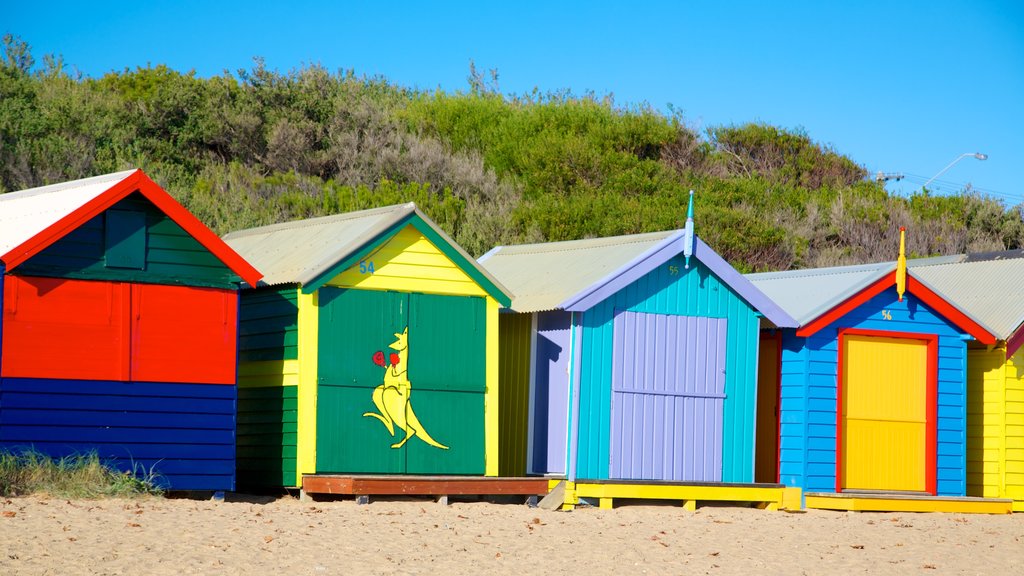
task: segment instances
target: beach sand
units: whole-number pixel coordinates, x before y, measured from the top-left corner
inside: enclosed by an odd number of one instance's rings
[[[951,514],[893,514],[814,511],[791,513],[732,507],[703,507],[690,513],[677,506],[630,504],[611,510],[584,508],[569,512],[532,509],[524,505],[458,501],[445,506],[430,500],[378,500],[362,507],[351,500],[302,502],[295,498],[261,498],[230,495],[226,502],[157,498],[72,501],[36,496],[0,500],[0,574],[121,574],[150,575],[180,574],[313,575],[368,574],[633,574],[1024,574],[1024,514],[992,516]]]

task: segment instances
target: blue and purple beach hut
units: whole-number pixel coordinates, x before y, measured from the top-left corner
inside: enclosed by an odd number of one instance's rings
[[[480,259],[485,268],[514,294],[510,313],[502,313],[499,339],[501,343],[502,474],[538,474],[576,479],[696,482],[752,482],[755,444],[755,406],[759,332],[763,326],[792,327],[796,322],[690,231],[680,230],[563,242],[496,247]]]

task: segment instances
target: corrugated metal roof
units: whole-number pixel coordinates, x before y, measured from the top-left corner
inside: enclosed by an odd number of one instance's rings
[[[519,312],[533,312],[557,309],[563,303],[648,251],[679,231],[665,231],[644,234],[524,245],[500,246],[480,258],[481,264],[514,294],[511,308]]]
[[[407,204],[289,222],[232,232],[223,236],[223,240],[264,274],[262,282],[268,285],[277,285],[291,283],[306,284],[337,262],[342,260],[360,247],[415,210],[414,204]]]
[[[955,262],[933,265],[914,267],[913,276],[955,305],[988,329],[999,339],[1007,340],[1024,321],[1024,251],[968,255]]]
[[[416,216],[429,226],[477,272],[505,296],[512,296],[507,289],[481,266],[438,226],[411,203],[283,223],[233,232],[223,236],[224,241],[264,273],[263,284],[274,285],[295,283],[305,286],[317,279],[392,227],[407,219]]]
[[[50,226],[136,172],[135,169],[121,172],[29,189],[0,195],[0,255],[6,254],[32,238]]]
[[[896,261],[890,261],[870,264],[750,274],[745,276],[803,326],[880,279],[896,268]],[[963,255],[908,260],[908,266],[916,277],[919,268],[941,264],[947,264],[963,260]]]
[[[894,268],[895,263],[879,263],[875,264],[752,274],[745,275],[752,283],[774,301],[802,325],[816,318],[855,293],[876,281]]]

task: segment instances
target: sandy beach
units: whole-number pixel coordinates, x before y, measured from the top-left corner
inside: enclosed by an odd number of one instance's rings
[[[769,512],[747,508],[701,507],[695,513],[664,505],[625,505],[609,511],[592,508],[553,512],[514,504],[457,501],[445,506],[429,500],[375,501],[362,507],[349,500],[304,503],[295,498],[251,498],[232,494],[226,502],[172,499],[70,501],[37,496],[5,499],[0,506],[0,574],[311,574],[675,574],[1024,574],[1024,515],[890,514],[809,511],[805,513]]]

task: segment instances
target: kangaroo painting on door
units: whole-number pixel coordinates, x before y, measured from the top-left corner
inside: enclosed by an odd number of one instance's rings
[[[392,444],[391,448],[400,448],[411,438],[416,435],[430,446],[446,450],[449,446],[444,446],[432,438],[417,418],[411,402],[411,383],[408,377],[408,327],[401,333],[395,333],[396,341],[389,346],[398,352],[389,354],[389,363],[385,364],[384,352],[377,350],[372,359],[374,364],[385,368],[383,383],[373,390],[372,400],[379,412],[365,412],[362,416],[376,418],[383,423],[391,436],[395,436],[395,426],[406,434],[399,442]]]

